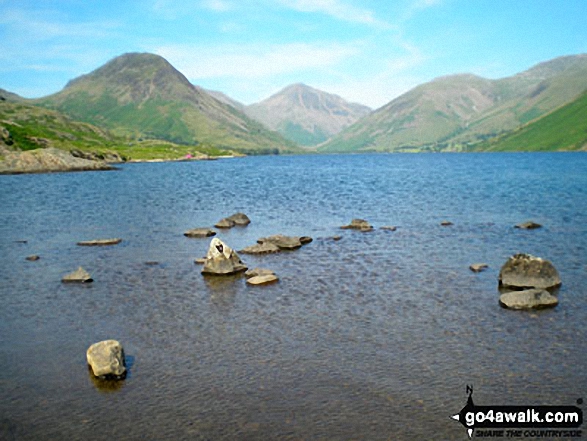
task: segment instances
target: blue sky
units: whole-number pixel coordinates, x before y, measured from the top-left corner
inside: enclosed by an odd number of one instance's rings
[[[246,104],[262,100],[289,84],[300,82],[376,109],[417,85],[443,75],[468,72],[490,78],[510,76],[541,62],[560,56],[587,52],[587,0],[247,0],[0,0],[0,87],[28,98],[44,96],[60,91],[69,80],[98,68],[112,58],[127,52],[148,52],[162,55],[194,84],[220,91]]]

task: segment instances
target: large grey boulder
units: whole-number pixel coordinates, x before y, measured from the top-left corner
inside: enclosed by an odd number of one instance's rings
[[[508,259],[508,260],[502,267],[499,274],[499,285],[503,287],[516,289],[533,288],[547,289],[556,287],[561,285],[561,280],[558,272],[551,262],[547,260],[527,254],[516,254]]]
[[[104,378],[123,378],[126,372],[123,346],[117,340],[106,340],[94,344],[90,346],[86,353],[87,361],[93,372],[94,376]]]
[[[499,299],[499,302],[501,306],[511,309],[539,309],[553,307],[558,304],[558,299],[547,291],[542,289],[529,289],[531,290],[514,291],[502,294]]]
[[[223,218],[214,225],[217,228],[224,229],[228,229],[233,227],[236,225],[234,221],[230,219],[226,218]]]
[[[94,282],[90,274],[80,266],[77,270],[64,276],[62,279],[62,283],[87,283]]]
[[[242,271],[246,271],[247,267],[243,263],[237,253],[217,238],[213,238],[211,242],[207,253],[205,262],[202,270],[202,274],[213,275],[228,275],[237,273]]]

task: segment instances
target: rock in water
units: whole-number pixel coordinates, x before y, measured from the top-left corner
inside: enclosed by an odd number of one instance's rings
[[[223,218],[225,219],[222,219],[217,223],[215,225],[216,228],[224,228],[226,229],[234,227],[236,225],[234,221],[228,218]]]
[[[539,289],[529,289],[531,290],[515,291],[502,294],[499,299],[499,302],[501,306],[511,309],[539,309],[553,307],[558,304],[558,299],[545,290]]]
[[[121,344],[115,340],[105,340],[91,345],[87,351],[87,361],[91,368],[95,377],[115,378],[119,379],[125,376],[126,370],[124,356],[124,352]]]
[[[488,268],[488,265],[484,263],[474,263],[469,266],[469,269],[474,272],[477,273],[481,272]]]
[[[252,277],[247,279],[247,284],[254,285],[265,285],[277,282],[279,280],[277,276],[274,274],[267,274],[265,275],[261,275]]]
[[[341,226],[341,229],[353,229],[358,230],[364,232],[372,231],[373,227],[365,220],[361,219],[353,219],[350,224],[345,226]]]
[[[62,279],[62,282],[67,283],[88,283],[93,282],[93,280],[89,273],[80,266],[77,270],[64,276]]]
[[[228,275],[248,270],[247,268],[243,263],[237,253],[217,238],[215,238],[211,241],[204,266],[202,270],[202,274],[217,275]]]
[[[255,268],[246,271],[245,276],[248,279],[254,277],[260,276],[275,275],[274,271],[270,270],[271,269],[259,268]]]
[[[283,250],[292,250],[297,249],[308,243],[312,242],[312,238],[305,236],[298,237],[294,236],[286,236],[281,234],[277,234],[272,236],[260,238],[256,241],[260,244],[264,244],[269,243],[274,245]]]
[[[516,254],[508,259],[508,261],[501,268],[499,276],[499,286],[508,287],[516,289],[531,288],[549,289],[561,285],[561,280],[558,272],[551,262],[547,260],[527,254]]]
[[[195,228],[189,230],[184,233],[184,236],[192,238],[204,238],[214,236],[216,235],[216,232],[209,228]]]
[[[82,246],[103,246],[114,245],[119,244],[123,240],[119,238],[112,238],[110,239],[99,239],[87,241],[83,241],[77,242],[77,245]]]
[[[543,225],[530,221],[515,225],[515,228],[522,229],[535,229],[543,227],[541,226]]]
[[[227,218],[228,220],[233,221],[235,225],[240,226],[245,226],[251,223],[251,221],[247,215],[239,212],[232,215]]]
[[[267,254],[280,252],[281,250],[279,247],[269,242],[267,242],[260,244],[258,243],[252,246],[246,247],[239,252],[246,254]]]

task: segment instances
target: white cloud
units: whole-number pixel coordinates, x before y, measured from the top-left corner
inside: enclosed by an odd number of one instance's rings
[[[359,7],[337,0],[279,0],[279,3],[288,8],[302,12],[312,12],[323,13],[339,20],[350,22],[359,23],[371,26],[385,28],[390,28],[389,24],[376,18],[374,14],[371,10]]]
[[[233,45],[222,45],[214,47],[186,46],[168,46],[156,48],[155,52],[167,59],[185,75],[192,80],[222,77],[261,78],[281,74],[321,68],[335,64],[356,53],[356,49],[352,44],[322,43],[289,43],[291,44]]]
[[[203,8],[211,10],[217,12],[225,12],[233,9],[233,4],[226,0],[202,0],[201,4]]]

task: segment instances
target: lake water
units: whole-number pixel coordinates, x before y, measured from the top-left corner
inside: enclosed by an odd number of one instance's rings
[[[168,440],[347,439],[376,440],[467,439],[463,426],[448,418],[465,406],[467,385],[473,385],[476,405],[573,405],[587,394],[587,157],[585,153],[517,154],[446,154],[253,157],[213,161],[122,165],[120,171],[0,176],[0,439]],[[191,228],[209,226],[240,210],[252,219],[250,226],[221,232],[216,236],[238,251],[261,237],[277,233],[312,236],[315,241],[296,251],[263,256],[240,255],[248,267],[269,267],[281,277],[279,283],[264,287],[248,287],[243,276],[205,279],[193,259],[205,255],[211,239],[187,239],[182,233]],[[498,306],[498,272],[507,258],[521,251],[551,260],[562,276],[558,308],[536,312],[509,311]],[[116,384],[95,382],[88,371],[84,353],[93,342],[115,338],[125,346],[129,376]],[[94,284],[65,286],[60,279],[81,265],[93,275]],[[112,247],[78,247],[78,240],[120,237],[124,242]],[[338,228],[356,218],[366,218],[376,229],[368,234]],[[540,230],[520,230],[512,227],[529,219],[544,225]],[[490,265],[486,271],[475,275],[467,266],[480,261]],[[394,232],[379,229],[387,224],[399,227]],[[35,263],[24,259],[33,253],[41,257]],[[454,223],[448,227],[439,226],[444,219]]]

